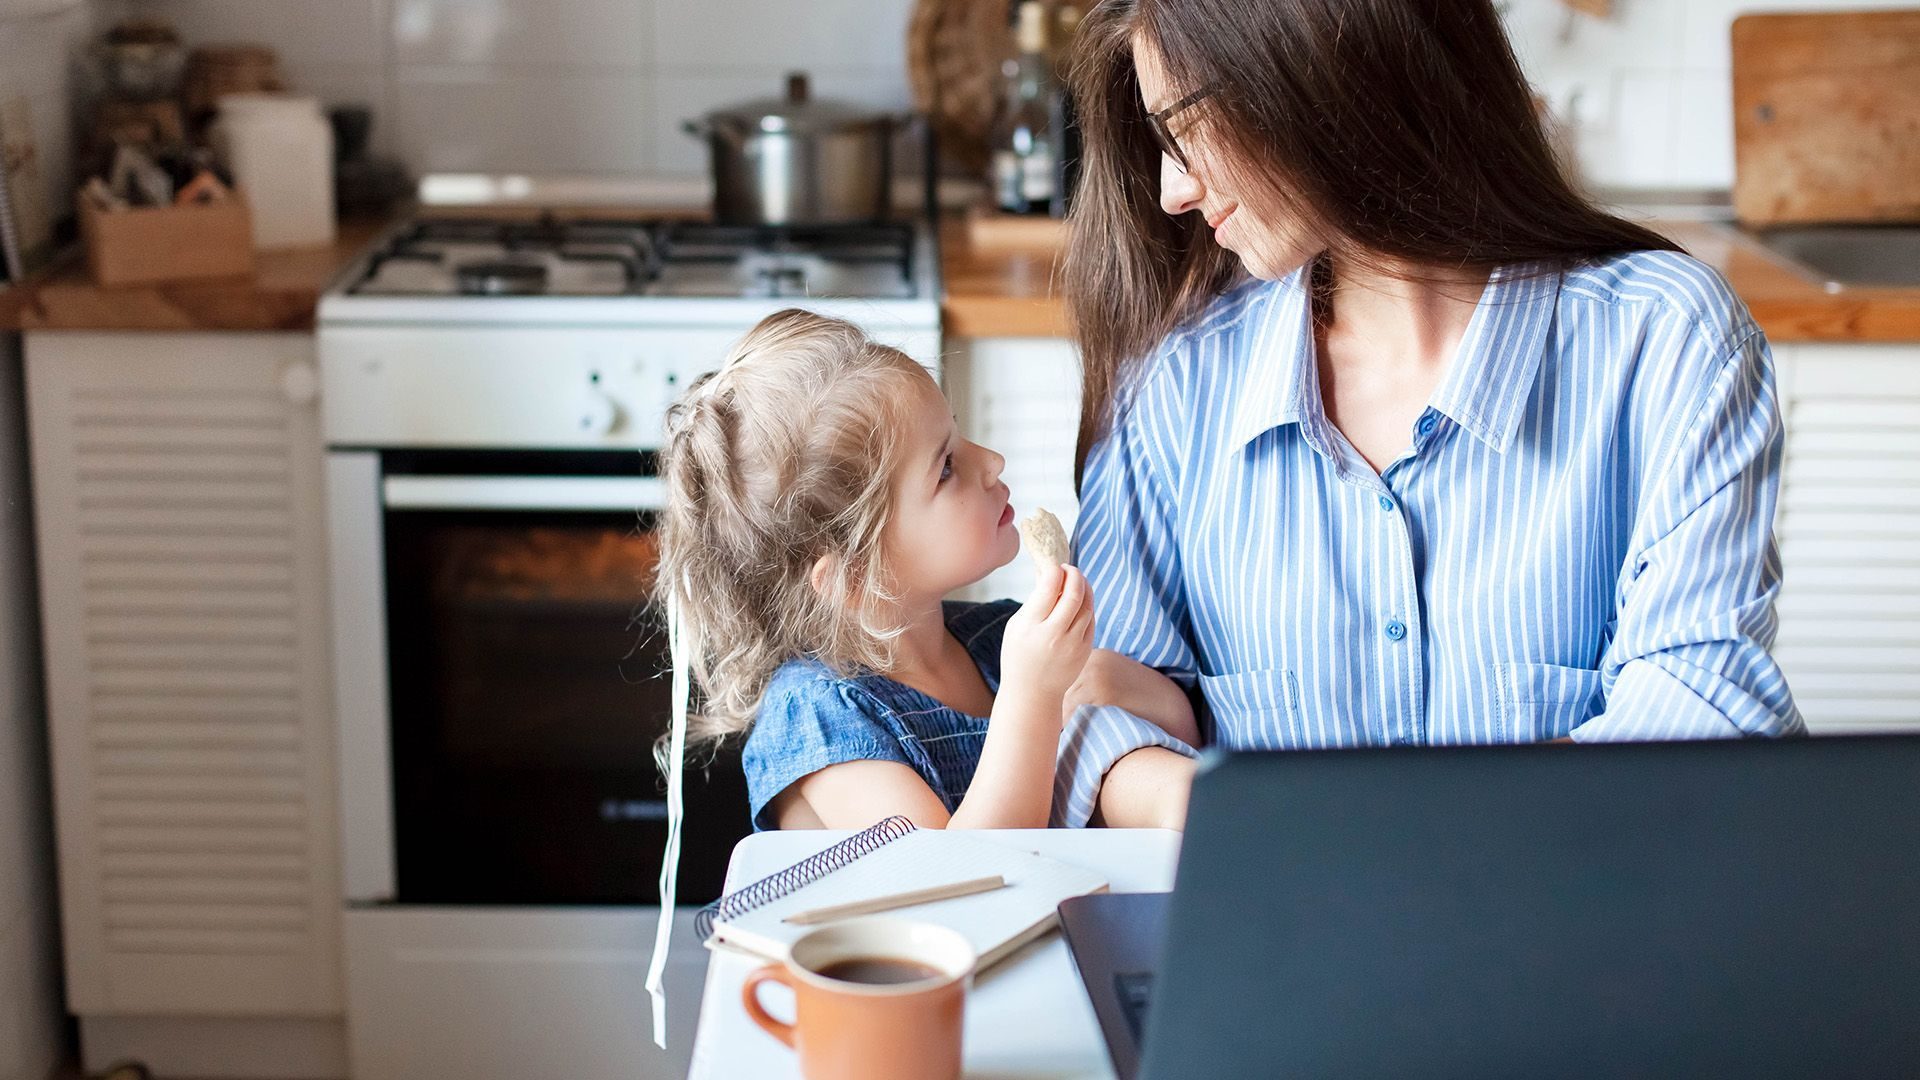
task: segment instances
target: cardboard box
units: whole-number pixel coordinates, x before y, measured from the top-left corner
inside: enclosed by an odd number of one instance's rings
[[[93,279],[103,286],[135,285],[179,280],[251,274],[255,266],[250,217],[246,203],[237,196],[224,202],[195,205],[104,210],[84,195],[79,198],[80,222]]]

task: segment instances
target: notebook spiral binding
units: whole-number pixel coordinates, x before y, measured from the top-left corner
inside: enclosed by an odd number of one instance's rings
[[[792,893],[916,829],[908,818],[896,814],[792,866],[726,895],[702,908],[695,916],[695,929],[702,941],[710,937],[716,921],[731,920]]]

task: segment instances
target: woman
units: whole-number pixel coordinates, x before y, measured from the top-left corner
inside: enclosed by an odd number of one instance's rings
[[[1084,362],[1079,559],[1095,591],[1100,657],[1075,693],[1094,702],[1151,667],[1198,691],[1209,741],[1235,749],[1788,735],[1804,730],[1783,677],[1769,656],[1780,570],[1771,530],[1783,437],[1765,338],[1721,279],[1658,235],[1595,209],[1569,185],[1544,138],[1528,88],[1489,0],[1105,0],[1082,25],[1073,78],[1087,145],[1065,283]],[[1083,825],[1117,792],[1185,790],[1192,750],[1115,707],[1079,708],[1064,740],[1055,821]],[[1177,824],[1173,815],[1106,824]]]

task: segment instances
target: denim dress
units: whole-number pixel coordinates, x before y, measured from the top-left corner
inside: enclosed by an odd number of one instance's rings
[[[951,813],[966,793],[981,755],[989,720],[962,713],[917,690],[878,674],[838,677],[817,660],[795,659],[784,662],[771,679],[741,753],[756,831],[777,828],[769,805],[789,784],[830,765],[859,760],[893,761],[914,768]],[[964,646],[990,689],[997,694],[1000,681],[1000,650],[1007,620],[1019,607],[1018,601],[1004,600],[985,603],[948,602],[943,605],[947,628]]]

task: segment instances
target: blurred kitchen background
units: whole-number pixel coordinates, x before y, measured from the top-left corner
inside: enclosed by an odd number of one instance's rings
[[[791,69],[809,69],[821,94],[882,108],[910,106],[905,40],[913,9],[903,0],[839,0],[819,5],[737,0],[722,10],[691,0],[217,0],[8,0],[0,5],[0,91],[30,99],[48,190],[70,191],[71,60],[99,30],[130,16],[165,18],[189,44],[248,41],[275,48],[290,86],[330,104],[367,104],[376,114],[374,149],[398,156],[416,171],[659,173],[694,176],[705,170],[700,146],[680,133],[679,121],[721,104],[765,94]],[[1745,11],[1894,9],[1910,6],[1884,0],[1817,0],[1789,5],[1716,0],[1615,0],[1609,16],[1572,18],[1559,0],[1511,0],[1507,18],[1519,55],[1543,95],[1577,128],[1582,167],[1595,184],[1640,187],[1729,187],[1733,176],[1729,25]]]

